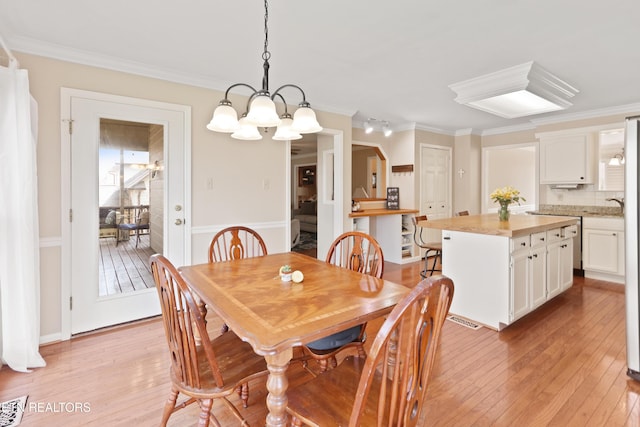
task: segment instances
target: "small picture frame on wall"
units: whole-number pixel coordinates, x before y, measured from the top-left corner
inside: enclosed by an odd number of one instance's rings
[[[400,205],[399,204],[399,187],[388,187],[387,189],[386,208],[392,210],[398,210]]]

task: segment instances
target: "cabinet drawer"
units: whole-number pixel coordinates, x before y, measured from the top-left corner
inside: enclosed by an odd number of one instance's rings
[[[546,234],[547,242],[548,243],[549,243],[557,241],[562,240],[562,236],[561,229],[559,228],[553,228],[555,229],[547,230]]]
[[[516,251],[521,249],[525,249],[530,247],[530,235],[525,235],[527,236],[522,236],[514,238],[511,239],[511,252]]]
[[[572,238],[578,235],[578,229],[577,225],[572,225],[570,226],[562,227],[561,232],[561,236],[564,238]]]
[[[533,247],[541,245],[545,245],[547,241],[547,233],[548,232],[544,231],[543,232],[539,232],[537,233],[531,234],[531,247]]]

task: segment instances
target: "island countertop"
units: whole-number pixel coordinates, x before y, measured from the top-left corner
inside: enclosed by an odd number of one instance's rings
[[[462,216],[441,219],[422,221],[417,224],[423,227],[435,229],[465,232],[478,234],[493,235],[509,237],[515,237],[547,230],[551,228],[561,227],[573,225],[577,223],[577,219],[565,216],[511,215],[508,221],[499,221],[497,213]]]
[[[378,209],[367,209],[350,213],[349,216],[350,218],[354,218],[370,216],[397,215],[404,214],[413,214],[418,213],[418,210],[410,209],[387,209],[382,208]]]

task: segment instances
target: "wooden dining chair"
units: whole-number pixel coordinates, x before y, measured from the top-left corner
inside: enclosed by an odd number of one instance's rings
[[[331,245],[326,258],[326,262],[341,267],[379,278],[383,277],[384,259],[382,249],[376,240],[368,234],[356,231],[342,233]],[[361,357],[366,355],[363,344],[366,338],[365,332],[366,323],[339,332],[302,346],[301,347],[303,355],[292,359],[302,361],[304,366],[307,367],[307,361],[312,359],[317,361],[321,373],[328,369],[337,366],[337,354],[348,349],[355,349]]]
[[[213,237],[208,250],[208,262],[219,262],[267,255],[267,249],[263,239],[255,230],[244,226],[231,226],[221,230]],[[198,304],[204,317],[206,315],[206,305],[199,299]],[[224,323],[220,331],[224,332],[228,331],[228,326]]]
[[[426,250],[424,255],[425,263],[424,268],[420,273],[421,277],[425,278],[434,274],[435,271],[442,271],[435,268],[439,258],[442,263],[442,242],[429,242],[424,240],[423,235],[424,228],[418,224],[423,221],[427,221],[428,219],[426,215],[421,215],[412,217],[414,228],[414,242],[419,247]],[[431,269],[429,269],[428,261],[430,256],[433,256],[433,263]]]
[[[262,238],[257,232],[250,228],[242,226],[231,226],[219,231],[213,238],[210,244],[208,255],[209,262],[218,262],[239,259],[249,258],[267,255],[267,251],[266,246]]]
[[[397,304],[380,329],[366,358],[349,356],[339,366],[289,390],[287,411],[292,417],[292,425],[361,427],[368,426],[417,426],[419,422],[444,322],[452,300],[454,289],[452,280],[443,276],[434,276],[423,280]]]
[[[211,339],[207,333],[206,325],[192,293],[171,262],[161,255],[157,254],[150,257],[151,267],[159,297],[167,343],[169,348],[171,364],[170,373],[172,389],[163,411],[161,426],[166,426],[169,418],[174,412],[197,401],[201,409],[197,426],[206,427],[211,420],[216,426],[221,426],[211,410],[214,399],[221,399],[244,426],[246,422],[238,410],[227,397],[237,391],[246,409],[248,402],[248,381],[268,374],[266,363],[263,357],[255,354],[251,346],[238,338],[232,331]],[[187,397],[183,403],[176,403],[180,392]]]

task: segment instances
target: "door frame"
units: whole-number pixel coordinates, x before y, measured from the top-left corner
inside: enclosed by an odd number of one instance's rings
[[[75,97],[80,97],[98,101],[108,102],[147,108],[175,111],[184,114],[183,178],[184,182],[183,210],[184,225],[183,229],[184,249],[183,247],[185,264],[191,263],[191,111],[191,107],[183,105],[83,90],[61,87],[61,126],[60,130],[61,146],[61,247],[61,340],[69,340],[71,336],[72,319],[71,314],[72,263],[71,254],[71,223],[70,219],[71,209],[71,138],[72,120],[69,116],[71,109],[71,100]],[[168,183],[166,183],[164,193],[165,214],[169,212],[169,201],[166,195]],[[165,228],[168,224],[168,216],[164,215]],[[163,252],[167,253],[166,245],[163,245]],[[167,140],[163,151],[167,152]]]

